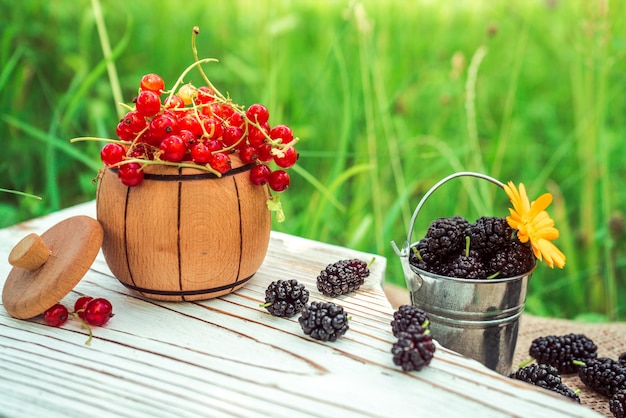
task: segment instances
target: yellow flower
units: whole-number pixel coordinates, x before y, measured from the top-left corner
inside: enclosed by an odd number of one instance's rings
[[[561,269],[565,264],[566,257],[551,241],[559,237],[559,232],[554,226],[554,222],[545,210],[549,206],[552,201],[552,194],[546,193],[533,202],[529,202],[525,187],[521,182],[518,191],[513,182],[509,181],[508,184],[503,186],[505,191],[513,204],[513,208],[509,209],[511,216],[506,217],[508,224],[514,229],[516,229],[519,240],[523,243],[529,242],[537,259],[541,260],[545,259],[546,263],[552,268],[556,265]]]

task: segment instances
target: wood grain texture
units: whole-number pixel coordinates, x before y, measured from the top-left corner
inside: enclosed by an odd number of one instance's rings
[[[21,319],[29,319],[42,313],[51,307],[72,290],[89,269],[99,251],[103,235],[102,229],[99,223],[91,217],[78,215],[66,219],[51,226],[41,233],[40,239],[31,239],[34,234],[29,234],[12,249],[25,254],[19,259],[30,259],[29,254],[33,251],[40,253],[48,252],[48,256],[40,263],[42,257],[36,255],[37,261],[33,264],[41,264],[31,270],[20,267],[14,267],[8,274],[4,283],[2,297],[4,307],[12,316]],[[24,243],[34,245],[29,249],[25,250],[21,248]]]
[[[233,154],[233,170],[218,179],[210,173],[195,169],[154,165],[146,167],[146,176],[140,187],[127,187],[121,184],[114,171],[106,170],[101,173],[97,197],[97,217],[104,229],[103,253],[114,275],[128,287],[147,297],[168,301],[195,300],[207,299],[229,293],[243,286],[256,272],[262,263],[268,247],[272,219],[265,203],[269,196],[266,188],[252,185],[249,180],[249,169]]]
[[[62,302],[71,304],[83,294],[108,298],[113,303],[115,315],[106,326],[95,329],[91,346],[85,346],[86,332],[74,321],[59,329],[45,326],[39,318],[27,321],[14,319],[0,308],[0,413],[9,417],[28,416],[212,417],[220,416],[406,417],[424,416],[441,417],[594,417],[596,413],[559,396],[496,374],[474,361],[440,347],[429,367],[419,372],[406,373],[393,364],[390,350],[394,340],[390,325],[393,312],[381,288],[387,261],[379,255],[364,286],[356,293],[331,300],[343,306],[351,317],[349,331],[335,343],[322,343],[303,335],[296,318],[274,318],[258,305],[263,302],[265,289],[272,280],[294,278],[311,290],[311,300],[330,300],[319,293],[314,282],[321,269],[339,259],[357,257],[369,260],[373,255],[272,231],[268,254],[254,279],[234,293],[203,301],[171,302],[146,299],[132,293],[113,278],[101,254],[83,280]],[[92,202],[0,231],[0,252],[5,258],[19,236],[40,230],[62,218],[80,213],[95,216],[95,206]],[[0,263],[0,281],[9,268]]]

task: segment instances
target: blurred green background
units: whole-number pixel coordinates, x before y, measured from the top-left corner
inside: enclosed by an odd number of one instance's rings
[[[355,1],[324,0],[242,1],[52,0],[0,1],[0,131],[4,148],[0,154],[0,188],[40,195],[42,200],[0,192],[0,228],[96,197],[93,181],[99,167],[99,142],[68,143],[70,138],[81,136],[113,137],[122,109],[117,103],[132,101],[142,74],[159,73],[170,86],[193,60],[190,41],[193,26],[199,25],[198,51],[201,58],[212,57],[220,61],[204,67],[215,86],[241,104],[264,103],[270,110],[270,124],[287,123],[299,137],[300,162],[292,171],[292,187],[282,196],[287,218],[276,230],[384,255],[388,258],[387,281],[404,286],[404,277],[390,241],[400,244],[406,239],[412,212],[425,192],[440,179],[455,171],[470,170],[527,185],[531,200],[548,191],[554,195],[554,204],[548,209],[562,235],[556,242],[568,257],[564,270],[538,266],[530,283],[526,310],[537,315],[595,320],[626,320],[626,263],[624,243],[626,100],[626,2],[619,0],[504,0],[482,1],[457,0]],[[473,220],[482,215],[506,216],[509,204],[505,194],[489,183],[472,178],[454,181],[434,193],[416,220],[413,240],[417,240],[434,218],[459,214]],[[194,71],[187,81],[201,81]]]

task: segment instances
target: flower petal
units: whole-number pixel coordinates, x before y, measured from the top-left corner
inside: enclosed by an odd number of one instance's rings
[[[529,217],[535,217],[539,213],[545,210],[549,206],[553,199],[552,194],[548,193],[544,193],[546,194],[541,195],[537,200],[533,201],[530,205]]]
[[[551,241],[544,239],[539,239],[537,243],[537,247],[543,256],[545,260],[547,265],[552,268],[556,265],[557,267],[562,268],[564,267],[566,260],[565,256]]]
[[[554,226],[554,222],[545,209],[552,203],[553,197],[551,193],[545,193],[532,202],[529,202],[525,187],[522,182],[517,189],[512,181],[510,181],[503,187],[514,207],[509,209],[510,215],[506,217],[507,222],[511,228],[516,229],[518,239],[523,243],[530,242],[533,252],[538,260],[545,260],[548,265],[553,268],[556,265],[562,268],[565,263],[565,256],[551,241],[559,237],[559,232]]]

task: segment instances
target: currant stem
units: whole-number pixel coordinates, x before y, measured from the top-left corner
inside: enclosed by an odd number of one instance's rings
[[[195,61],[199,61],[198,58],[198,54],[196,44],[196,39],[199,32],[199,26],[194,26],[192,33],[192,50],[193,56]],[[221,99],[226,100],[222,94],[217,90],[208,78],[204,72],[202,66],[198,66],[198,69],[202,77],[207,84],[208,87],[212,89],[214,93],[220,97]]]
[[[131,106],[125,103],[119,103],[119,105],[126,109],[128,111],[136,110]]]
[[[171,99],[178,87],[183,82],[184,78],[193,68],[197,66],[201,66],[201,64],[211,62],[215,62],[219,61],[213,58],[205,58],[207,59],[198,60],[189,66],[182,72],[171,91],[169,96],[168,99]]]
[[[92,328],[80,317],[78,313],[80,312],[84,312],[84,308],[74,312],[69,313],[71,315],[81,323],[81,327],[86,329],[88,332],[88,338],[85,343],[85,345],[90,345],[93,337]]]
[[[116,143],[128,145],[131,143],[128,143],[130,142],[113,139],[108,138],[92,137],[77,137],[70,139],[70,143],[72,143],[84,141],[96,141],[112,143]]]

